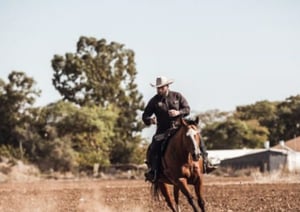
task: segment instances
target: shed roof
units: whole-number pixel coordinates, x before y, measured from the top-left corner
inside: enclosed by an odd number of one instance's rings
[[[298,137],[297,137],[293,139],[287,141],[283,143],[283,145],[280,143],[272,147],[272,148],[277,149],[289,149],[300,152],[300,136]]]
[[[267,151],[271,151],[275,152],[286,153],[286,150],[280,149],[227,149],[223,150],[208,150],[208,156],[210,160],[213,164],[218,164],[223,160],[231,159],[234,158],[238,158],[247,155],[255,154]]]

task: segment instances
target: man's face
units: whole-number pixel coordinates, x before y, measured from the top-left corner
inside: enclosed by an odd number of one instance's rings
[[[157,87],[157,94],[161,96],[166,96],[168,92],[168,85],[164,85],[166,86]]]

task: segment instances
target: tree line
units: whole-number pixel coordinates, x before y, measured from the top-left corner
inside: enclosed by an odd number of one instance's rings
[[[145,126],[141,122],[140,114],[144,108],[143,96],[138,90],[135,80],[137,74],[134,51],[116,42],[108,42],[104,39],[97,40],[96,38],[83,36],[78,39],[76,52],[63,55],[54,55],[51,61],[53,72],[52,84],[61,96],[61,100],[54,102],[42,107],[34,107],[34,102],[41,92],[36,86],[35,80],[21,71],[13,71],[8,75],[8,80],[0,79],[0,155],[13,159],[19,159],[36,165],[43,171],[53,170],[58,171],[71,171],[90,170],[95,163],[105,166],[110,164],[129,163],[143,163],[148,142],[143,138],[141,133]],[[234,112],[223,112],[215,110],[197,114],[201,121],[202,134],[208,149],[251,148],[257,148],[262,147],[264,141],[269,140],[272,146],[280,140],[286,140],[299,135],[300,96],[292,96],[281,102],[260,101],[252,105],[238,106]]]
[[[266,100],[257,102],[251,105],[237,106],[235,111],[229,113],[215,110],[200,114],[199,116],[203,122],[203,127],[202,134],[209,149],[221,149],[244,148],[260,148],[264,147],[264,142],[268,141],[271,146],[277,145],[280,141],[286,141],[294,138],[300,135],[300,95],[291,96],[282,101],[276,101],[272,102]]]

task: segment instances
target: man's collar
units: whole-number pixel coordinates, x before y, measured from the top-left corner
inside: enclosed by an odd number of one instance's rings
[[[168,90],[165,96],[166,97],[168,97],[170,91]]]

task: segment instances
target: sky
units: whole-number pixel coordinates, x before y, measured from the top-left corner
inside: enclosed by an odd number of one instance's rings
[[[68,52],[76,53],[76,44],[80,36],[94,37],[98,39],[104,38],[109,42],[114,41],[124,44],[125,48],[132,49],[135,53],[135,60],[138,73],[136,80],[138,87],[146,102],[157,92],[149,83],[154,83],[157,76],[165,76],[175,81],[169,88],[183,94],[190,104],[192,111],[201,112],[217,109],[223,111],[232,111],[238,106],[253,104],[258,101],[266,100],[271,101],[283,101],[287,98],[300,93],[299,79],[300,75],[300,1],[296,0],[165,0],[55,0],[48,1],[32,0],[21,1],[14,0],[0,0],[0,78],[6,81],[9,74],[12,70],[23,71],[37,82],[36,87],[42,90],[41,96],[36,101],[36,106],[43,106],[62,98],[52,85],[53,70],[51,66],[51,60],[55,54],[63,55]]]

